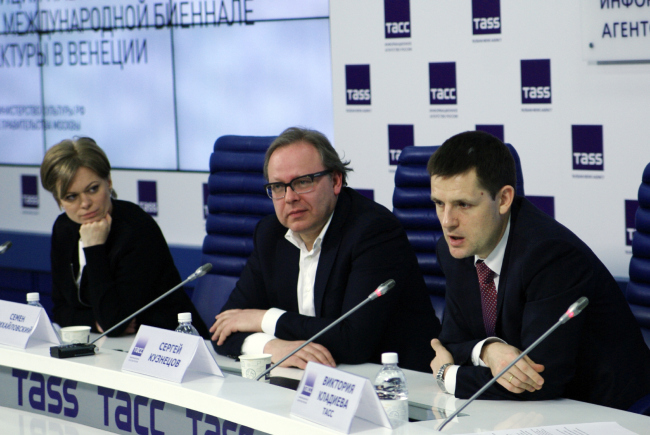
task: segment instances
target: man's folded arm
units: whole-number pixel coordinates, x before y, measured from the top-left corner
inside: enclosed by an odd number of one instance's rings
[[[532,344],[557,322],[560,317],[579,297],[589,294],[589,284],[591,277],[588,262],[583,255],[569,244],[558,241],[549,240],[534,249],[531,255],[536,261],[533,266],[527,269],[521,278],[527,300],[523,306],[521,329],[518,337],[504,337],[510,344],[523,351]],[[580,340],[585,319],[584,315],[575,318],[558,328],[532,351],[528,356],[536,363],[544,365],[545,369],[541,374],[545,382],[539,391],[514,394],[497,385],[493,386],[483,394],[484,399],[531,400],[543,400],[563,397],[567,386],[575,374],[577,356],[581,345]],[[457,372],[456,398],[469,398],[493,377],[489,368],[468,366],[464,365]],[[454,345],[450,344],[449,348],[453,355]]]

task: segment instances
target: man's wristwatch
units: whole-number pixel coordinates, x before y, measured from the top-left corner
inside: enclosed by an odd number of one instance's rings
[[[445,387],[444,373],[446,368],[454,364],[450,363],[446,363],[441,366],[436,375],[436,380],[439,387],[444,393],[448,393],[448,392]]]

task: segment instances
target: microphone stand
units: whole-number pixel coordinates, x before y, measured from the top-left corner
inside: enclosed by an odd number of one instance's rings
[[[514,360],[478,391],[461,407],[449,416],[441,425],[437,430],[441,432],[445,425],[450,421],[491,386],[513,366],[531,351],[540,343],[545,339],[561,325],[577,315],[588,305],[588,298],[583,296],[570,306],[566,313],[562,315],[558,321]]]
[[[200,267],[191,275],[185,280],[165,293],[149,303],[134,313],[130,315],[103,333],[90,343],[76,343],[65,345],[54,346],[50,347],[50,356],[61,359],[72,357],[94,355],[98,350],[94,343],[123,324],[166,297],[185,284],[206,274],[212,267],[212,263],[207,263]]]
[[[382,284],[365,299],[318,333],[302,344],[287,355],[260,374],[256,379],[256,381],[260,379],[277,367],[283,362],[289,358],[316,339],[339,323],[367,303],[383,295],[393,288],[395,284],[394,280],[391,279]]]

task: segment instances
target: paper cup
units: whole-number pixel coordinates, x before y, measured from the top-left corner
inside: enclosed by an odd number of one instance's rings
[[[267,369],[271,366],[271,354],[254,354],[252,355],[241,355],[240,357],[242,376],[251,379],[255,379]],[[270,373],[268,373],[259,381],[270,382]]]
[[[67,327],[61,328],[60,333],[61,338],[64,343],[89,343],[90,332],[91,326],[71,326]]]

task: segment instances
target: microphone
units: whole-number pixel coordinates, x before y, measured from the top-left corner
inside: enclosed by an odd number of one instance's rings
[[[565,323],[572,318],[576,316],[587,306],[589,302],[588,298],[583,296],[570,306],[566,312],[560,318],[556,323],[532,344],[514,360],[478,391],[461,407],[449,416],[441,425],[437,430],[441,432],[445,425],[450,421],[476,399],[491,386],[513,366],[531,351],[540,343],[545,339],[561,325]]]
[[[395,286],[395,282],[393,279],[389,279],[372,292],[367,298],[351,309],[332,323],[295,349],[287,355],[260,374],[256,379],[256,381],[260,379],[277,367],[286,360],[310,343],[332,328],[357,310],[367,303],[378,298],[379,297],[384,295]]]
[[[165,293],[110,328],[90,343],[77,343],[50,347],[50,356],[60,359],[81,356],[93,355],[99,351],[94,343],[121,325],[128,321],[169,295],[187,283],[206,274],[212,267],[212,263],[206,263],[198,269],[185,280]]]
[[[379,297],[384,295],[395,286],[395,282],[392,278],[382,284],[369,295],[367,299],[372,300],[376,299]],[[348,312],[350,313],[357,309],[356,307]],[[365,302],[360,303],[357,307],[365,303]]]
[[[6,241],[6,242],[0,245],[0,254],[4,254],[12,245],[12,242],[10,241]]]
[[[191,275],[187,278],[188,282],[203,276],[213,268],[211,267],[213,267],[211,263],[206,263],[200,267]]]
[[[581,313],[584,308],[588,305],[589,301],[587,297],[581,297],[574,303],[569,307],[566,313],[562,315],[559,321],[563,324],[567,322],[567,321]]]

